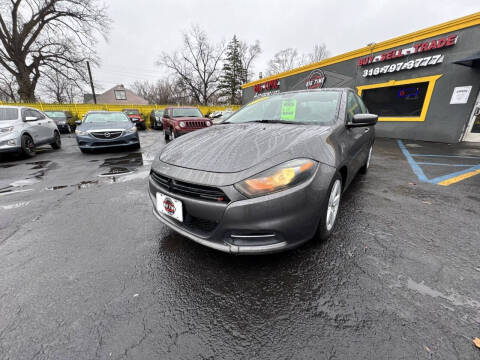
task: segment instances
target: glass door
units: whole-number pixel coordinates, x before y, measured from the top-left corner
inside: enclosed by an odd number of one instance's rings
[[[466,133],[463,140],[465,141],[480,142],[480,92],[479,92],[470,120]]]

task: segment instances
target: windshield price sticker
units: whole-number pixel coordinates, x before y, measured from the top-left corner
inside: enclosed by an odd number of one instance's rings
[[[396,72],[404,70],[410,70],[414,68],[430,66],[431,65],[435,65],[443,62],[444,55],[435,55],[408,61],[406,62],[401,62],[394,64],[390,65],[386,65],[382,67],[378,67],[369,69],[363,71],[363,77],[375,76],[377,75]]]
[[[296,99],[289,99],[291,100],[286,100],[282,101],[281,121],[282,120],[295,120],[296,110]]]

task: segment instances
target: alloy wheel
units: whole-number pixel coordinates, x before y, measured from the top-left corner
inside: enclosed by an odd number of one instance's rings
[[[328,202],[326,218],[326,228],[329,232],[334,226],[339,207],[341,195],[341,182],[338,178],[334,183],[332,187]]]

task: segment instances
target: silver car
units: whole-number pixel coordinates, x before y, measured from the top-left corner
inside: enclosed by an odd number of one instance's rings
[[[29,157],[35,156],[37,146],[48,144],[54,149],[61,149],[61,140],[59,131],[54,121],[39,110],[27,107],[7,106],[0,106],[0,153],[12,152],[22,153]]]

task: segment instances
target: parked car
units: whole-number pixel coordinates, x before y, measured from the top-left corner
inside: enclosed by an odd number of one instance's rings
[[[232,110],[224,110],[226,111],[219,112],[212,117],[211,115],[210,118],[211,118],[213,123],[216,124],[220,123],[225,120],[233,114],[235,112]]]
[[[253,254],[275,252],[295,247],[315,236],[321,239],[327,238],[333,231],[342,195],[358,171],[366,172],[369,167],[375,135],[377,115],[369,114],[362,100],[350,89],[323,89],[281,93],[247,105],[219,125],[182,137],[166,146],[153,162],[149,182],[149,192],[153,205],[153,212],[158,219],[177,232],[203,245],[229,253]]]
[[[152,128],[162,130],[163,128],[162,119],[164,111],[164,109],[155,109],[151,111],[150,116],[150,123]]]
[[[124,112],[91,111],[86,114],[83,121],[77,121],[76,138],[80,150],[85,153],[91,150],[98,149],[116,147],[125,147],[140,148],[140,141],[136,126]]]
[[[55,122],[40,111],[32,108],[11,106],[0,106],[0,153],[11,152],[23,153],[26,157],[32,157],[36,155],[36,148],[41,145],[50,144],[53,149],[61,149],[61,139],[59,131]]]
[[[71,131],[75,129],[75,120],[76,120],[72,113],[69,111],[49,111],[51,110],[43,112],[48,116],[48,117],[54,120],[58,128],[61,132],[67,133],[71,133]]]
[[[122,112],[124,112],[137,127],[144,130],[146,129],[146,125],[145,121],[140,112],[138,109],[123,109]]]
[[[166,141],[177,138],[177,137],[193,131],[212,126],[213,122],[209,119],[204,117],[198,108],[194,107],[170,107],[165,109],[162,119],[164,135]]]

